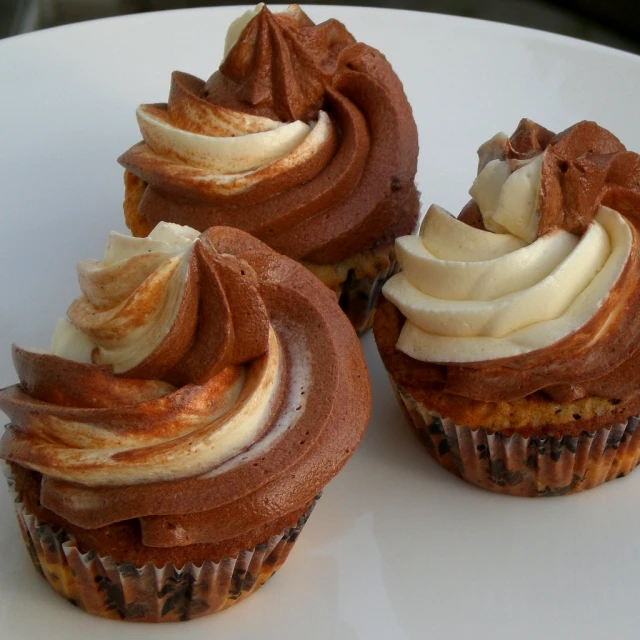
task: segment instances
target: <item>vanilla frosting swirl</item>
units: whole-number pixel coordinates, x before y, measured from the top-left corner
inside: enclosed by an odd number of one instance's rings
[[[629,352],[619,352],[617,332],[635,324],[625,313],[637,293],[638,247],[637,212],[630,212],[629,198],[638,198],[637,179],[629,170],[638,165],[635,154],[629,154],[611,134],[591,123],[581,123],[557,136],[525,120],[511,139],[500,133],[479,149],[479,174],[469,192],[473,198],[459,220],[435,205],[428,210],[418,235],[399,238],[395,244],[402,271],[387,282],[382,292],[406,318],[396,345],[399,351],[424,363],[446,364],[445,390],[481,400],[510,399],[543,389],[558,398],[581,397],[589,391],[607,394],[612,388],[612,370],[621,365],[627,372]],[[569,368],[588,348],[591,355],[573,370]]]
[[[366,368],[353,330],[327,289],[300,265],[279,255],[243,231],[216,227],[202,234],[188,228],[162,222],[146,239],[111,234],[103,259],[78,263],[78,274],[82,293],[53,333],[51,353],[13,347],[13,357],[20,384],[0,390],[0,407],[11,419],[0,443],[0,458],[39,474],[41,505],[74,526],[92,530],[125,520],[139,519],[144,545],[169,546],[215,541],[239,535],[307,505],[353,452],[369,417],[370,399]],[[179,526],[169,529],[164,526],[167,513]]]
[[[141,180],[144,189],[136,210],[144,222],[139,229],[126,219],[135,233],[147,233],[144,228],[163,220],[189,225],[201,230],[220,223],[245,230],[287,256],[318,263],[333,263],[414,229],[418,213],[418,196],[413,182],[417,164],[417,130],[400,81],[379,51],[355,41],[343,25],[334,20],[316,26],[295,4],[275,15],[261,4],[230,25],[220,70],[205,82],[185,73],[173,72],[168,104],[143,104],[136,110],[143,140],[118,158],[129,174]]]
[[[398,349],[416,359],[443,363],[484,361],[511,357],[546,347],[576,331],[590,319],[600,307],[621,274],[630,255],[634,241],[632,229],[621,215],[603,206],[582,239],[562,230],[541,237],[530,244],[489,259],[474,259],[473,251],[476,246],[484,253],[494,237],[493,232],[473,229],[451,217],[449,224],[439,226],[434,217],[451,215],[433,206],[427,213],[419,236],[398,238],[397,253],[402,270],[384,285],[383,294],[400,309],[407,320],[398,341]],[[441,258],[469,239],[467,260],[463,261]],[[504,234],[506,240],[517,241],[517,236]],[[446,225],[449,232],[440,233]],[[513,221],[505,218],[506,225]]]

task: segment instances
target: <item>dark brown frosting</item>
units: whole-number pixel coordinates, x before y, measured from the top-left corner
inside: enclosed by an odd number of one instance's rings
[[[384,56],[373,48],[356,41],[342,24],[332,19],[317,26],[294,4],[287,12],[272,14],[266,7],[249,22],[217,71],[206,83],[186,74],[174,72],[168,105],[157,105],[176,128],[219,136],[219,132],[202,126],[206,118],[192,115],[216,107],[283,120],[312,122],[321,108],[328,113],[338,135],[307,161],[293,170],[282,170],[276,162],[261,169],[261,179],[246,190],[234,193],[202,184],[202,170],[157,155],[142,141],[120,157],[118,162],[147,184],[138,209],[152,227],[161,220],[186,224],[201,231],[213,225],[232,225],[248,232],[287,256],[317,263],[333,263],[378,244],[391,242],[395,237],[412,232],[418,216],[419,203],[414,183],[418,154],[417,129],[401,83]]]
[[[322,107],[325,95],[338,71],[339,56],[345,48],[355,45],[357,40],[334,18],[316,26],[296,4],[289,11],[275,14],[265,7],[245,28],[233,48],[221,63],[219,71],[213,74],[205,85],[202,97],[214,104],[286,122],[296,120],[308,121]]]
[[[633,248],[624,269],[607,298],[594,316],[577,331],[548,347],[517,357],[459,365],[420,364],[431,383],[447,392],[476,400],[492,402],[514,400],[541,391],[554,400],[565,402],[588,396],[595,396],[613,399],[624,397],[640,388],[640,370],[637,366],[637,351],[640,344],[640,316],[637,312],[640,304],[640,252],[639,248],[640,214],[640,155],[628,151],[612,133],[592,122],[581,122],[557,135],[528,120],[522,120],[516,132],[508,139],[495,139],[480,148],[480,169],[492,159],[523,160],[545,152],[541,173],[539,237],[560,228],[578,235],[584,234],[601,204],[614,209],[627,219],[633,231]],[[470,201],[459,218],[475,227],[482,227],[482,220],[475,202]]]
[[[64,522],[88,531],[137,518],[145,546],[166,547],[215,542],[241,536],[306,506],[343,465],[360,441],[369,416],[371,400],[366,366],[355,333],[328,290],[307,270],[239,230],[212,227],[195,244],[191,268],[198,271],[190,297],[197,299],[195,323],[183,317],[175,323],[189,327],[190,340],[167,340],[179,346],[180,360],[160,349],[140,367],[117,376],[105,365],[75,363],[60,357],[14,348],[14,360],[20,383],[0,391],[0,407],[11,420],[0,445],[0,458],[41,473],[40,503]],[[134,463],[147,457],[146,438],[175,437],[183,414],[189,418],[216,404],[245,368],[247,377],[243,388],[251,390],[251,379],[265,362],[269,322],[276,333],[281,355],[279,389],[256,441],[229,462],[176,480],[115,484],[64,480],[54,466],[47,474],[47,447],[99,449],[99,442],[57,440],[55,421],[100,425],[107,433],[138,439],[137,447],[118,453]],[[198,433],[189,434],[197,446]],[[300,397],[298,406],[289,406]]]

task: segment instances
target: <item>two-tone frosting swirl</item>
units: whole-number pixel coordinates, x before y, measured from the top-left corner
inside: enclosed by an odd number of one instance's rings
[[[244,232],[216,227],[201,235],[187,227],[162,223],[145,239],[112,234],[102,261],[80,262],[78,272],[82,293],[55,330],[50,354],[13,347],[14,360],[20,383],[0,391],[0,407],[11,419],[0,445],[0,457],[41,475],[40,503],[71,525],[89,530],[138,518],[144,544],[163,547],[214,542],[246,533],[308,504],[354,451],[368,419],[370,400],[366,370],[356,336],[329,292],[300,265],[278,255]]]
[[[572,399],[589,395],[617,397],[637,387],[640,380],[632,365],[640,324],[632,310],[640,299],[638,216],[640,201],[640,161],[607,131],[592,123],[582,122],[557,136],[528,121],[523,121],[511,139],[501,133],[479,149],[479,173],[470,191],[472,199],[458,220],[436,205],[429,208],[418,236],[399,238],[395,247],[402,270],[387,283],[382,292],[406,317],[396,348],[416,360],[443,365],[443,390],[484,401],[510,400],[542,390],[558,399]]]
[[[414,183],[417,161],[417,130],[400,81],[380,52],[355,40],[342,24],[332,19],[317,26],[295,5],[275,15],[262,5],[230,25],[222,66],[206,83],[185,73],[173,72],[168,104],[141,105],[136,113],[143,139],[118,159],[130,175],[142,181],[142,194],[136,210],[145,223],[133,233],[142,233],[162,220],[187,224],[202,231],[213,225],[228,225],[245,230],[287,256],[317,263],[333,263],[413,230],[418,214],[418,198]]]

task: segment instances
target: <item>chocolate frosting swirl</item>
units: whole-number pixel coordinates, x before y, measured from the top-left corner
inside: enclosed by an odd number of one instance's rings
[[[218,72],[214,73],[204,86],[203,97],[211,102],[239,111],[271,118],[285,122],[297,120],[307,121],[322,108],[325,93],[331,86],[338,69],[338,53],[357,42],[341,23],[333,19],[316,26],[297,5],[291,5],[287,11],[275,14],[264,6],[242,32],[233,48],[225,57]]]
[[[418,363],[431,383],[449,393],[487,402],[508,401],[541,392],[558,401],[568,401],[588,396],[622,398],[640,389],[640,374],[636,365],[637,347],[640,343],[640,318],[635,311],[640,303],[640,253],[639,249],[640,215],[640,156],[627,150],[612,133],[592,122],[581,122],[559,134],[555,134],[528,120],[523,120],[510,138],[501,133],[479,148],[479,173],[493,160],[502,160],[512,164],[512,171],[533,158],[541,158],[537,234],[537,238],[547,238],[560,231],[584,238],[601,208],[613,209],[612,215],[620,214],[629,226],[631,249],[620,273],[605,297],[588,320],[571,333],[547,346],[519,355],[491,360],[444,364]],[[459,218],[474,227],[484,229],[477,202],[471,200]]]
[[[274,14],[264,7],[249,21],[217,70],[206,83],[186,74],[174,71],[168,105],[142,105],[137,112],[144,140],[119,157],[120,164],[146,184],[138,209],[151,227],[161,220],[189,225],[202,231],[212,225],[231,225],[251,233],[284,255],[317,263],[332,263],[412,231],[418,216],[418,197],[414,182],[418,154],[417,129],[401,83],[384,56],[372,47],[357,42],[341,23],[331,20],[317,26],[294,4],[284,12]],[[203,146],[214,141],[217,145],[212,157],[220,158],[220,139],[241,148],[232,161],[222,166],[203,160]],[[271,157],[262,157],[262,141],[268,137]],[[198,134],[199,138],[185,138],[185,132]],[[253,165],[245,161],[258,157]]]
[[[0,407],[11,419],[0,445],[1,458],[42,474],[40,502],[65,522],[84,529],[95,529],[138,518],[144,545],[166,547],[215,542],[242,535],[307,505],[347,460],[362,436],[370,411],[370,390],[364,361],[355,334],[329,292],[307,270],[239,230],[216,227],[160,258],[153,253],[134,251],[122,239],[118,260],[79,266],[84,295],[70,306],[69,320],[93,339],[92,362],[78,362],[53,354],[12,349],[20,383],[0,391]],[[150,318],[163,327],[160,343],[147,339],[135,356],[112,347],[123,344]],[[154,311],[155,302],[175,297],[174,310],[167,325]],[[178,288],[169,272],[183,274]]]

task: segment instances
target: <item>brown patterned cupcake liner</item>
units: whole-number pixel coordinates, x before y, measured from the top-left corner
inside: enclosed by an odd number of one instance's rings
[[[526,497],[566,495],[581,492],[630,473],[640,461],[640,416],[631,416],[626,421],[599,428],[593,432],[584,431],[579,435],[559,438],[534,436],[524,437],[517,433],[506,435],[483,428],[471,428],[454,422],[423,406],[405,389],[391,380],[394,390],[402,408],[429,453],[442,467],[475,485],[494,492]]]
[[[340,286],[338,293],[338,303],[360,336],[370,329],[373,323],[375,309],[383,286],[395,271],[397,262],[392,261],[387,269],[381,271],[374,277],[365,277],[357,279],[354,270],[350,270],[345,281]]]
[[[130,563],[119,563],[111,558],[99,556],[95,551],[81,552],[74,537],[63,530],[57,530],[46,523],[42,523],[16,498],[17,519],[33,564],[56,592],[74,605],[92,614],[108,618],[140,622],[160,622],[183,621],[220,611],[244,599],[265,583],[284,563],[320,496],[318,495],[295,525],[251,549],[239,552],[237,557],[225,557],[219,562],[206,561],[200,566],[189,563],[180,568],[170,564],[159,568],[150,563],[138,568]]]

